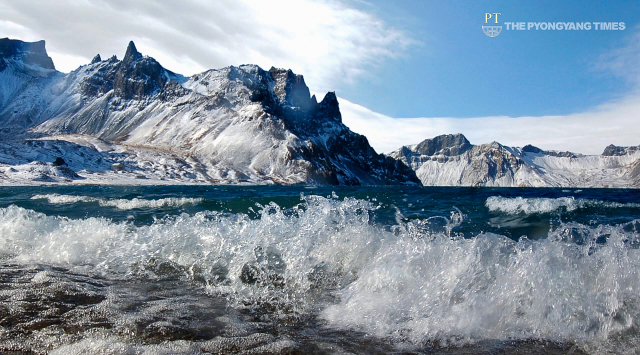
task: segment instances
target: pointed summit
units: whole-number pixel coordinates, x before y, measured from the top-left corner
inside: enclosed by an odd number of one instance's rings
[[[102,61],[100,54],[97,54],[92,60],[90,64],[94,64]]]
[[[323,99],[318,105],[318,110],[316,116],[330,118],[336,121],[341,122],[341,115],[337,98],[335,92],[328,92]]]
[[[123,59],[123,62],[128,63],[130,63],[142,58],[142,54],[140,54],[137,50],[135,45],[133,41],[130,41]]]

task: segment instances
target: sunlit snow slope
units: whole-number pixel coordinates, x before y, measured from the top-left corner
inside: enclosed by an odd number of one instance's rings
[[[620,147],[609,145],[601,155],[585,155],[568,152],[546,151],[530,145],[520,148],[504,146],[496,142],[473,146],[462,134],[438,136],[432,139],[428,139],[416,145],[402,147],[389,155],[412,167],[423,184],[427,186],[471,186],[536,187],[640,187],[640,147]]]
[[[0,183],[63,182],[114,183],[146,183],[171,182],[290,184],[302,183],[359,185],[420,183],[413,171],[404,164],[374,151],[364,136],[352,132],[343,124],[336,96],[330,91],[320,103],[311,96],[302,76],[288,70],[271,68],[268,72],[253,64],[212,70],[186,78],[165,69],[154,59],[140,54],[131,41],[121,61],[114,56],[106,60],[96,56],[92,62],[68,74],[57,72],[45,50],[44,41],[31,43],[1,38],[0,48]],[[50,164],[59,157],[58,164]]]

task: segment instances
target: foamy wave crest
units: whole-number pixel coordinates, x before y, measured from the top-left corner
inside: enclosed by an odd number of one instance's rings
[[[113,199],[97,198],[86,196],[63,195],[57,194],[49,194],[45,195],[35,195],[30,199],[46,199],[52,204],[69,204],[81,202],[89,203],[96,202],[101,206],[106,207],[113,207],[122,210],[126,210],[142,208],[180,207],[186,205],[195,205],[202,202],[203,198],[167,198],[152,200],[134,198],[130,200],[126,199]]]
[[[572,197],[548,198],[525,198],[521,197],[509,198],[498,196],[492,196],[487,199],[485,204],[490,210],[510,214],[520,214],[518,213],[533,214],[550,213],[563,209],[569,212],[579,209],[592,207],[613,208],[640,208],[640,204],[634,203],[626,203],[608,202],[595,200],[579,199]]]
[[[562,224],[550,232],[548,238],[534,241],[523,238],[517,242],[500,235],[481,233],[469,240],[451,234],[451,225],[461,222],[458,211],[438,222],[442,229],[434,228],[433,219],[402,222],[390,228],[371,222],[371,214],[377,207],[370,202],[349,198],[342,200],[310,196],[295,208],[284,211],[274,203],[259,207],[260,218],[211,212],[166,217],[146,226],[112,222],[101,218],[71,219],[49,216],[14,206],[0,209],[0,254],[16,263],[43,263],[62,264],[79,272],[102,273],[111,277],[144,278],[178,277],[205,287],[210,293],[226,295],[233,306],[273,317],[304,317],[314,313],[336,329],[356,330],[405,343],[439,342],[445,344],[474,342],[480,339],[543,339],[575,342],[583,347],[596,350],[640,328],[640,226],[640,221],[618,226],[587,226],[574,223]]]

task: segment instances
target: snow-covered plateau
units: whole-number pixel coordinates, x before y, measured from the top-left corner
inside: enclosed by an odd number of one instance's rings
[[[444,135],[402,148],[388,155],[376,153],[364,136],[355,133],[343,124],[337,97],[331,91],[319,102],[312,96],[302,77],[289,70],[273,68],[267,71],[255,65],[232,66],[185,77],[165,69],[153,58],[141,55],[131,41],[122,61],[115,56],[104,60],[98,54],[92,61],[67,74],[57,71],[42,41],[32,43],[5,38],[0,40],[0,185],[71,184],[332,184],[351,185],[421,184],[431,186],[624,187],[640,187],[640,147],[607,147],[601,156],[589,156],[568,152],[547,151],[531,146],[516,148],[493,143],[472,146],[463,135]]]

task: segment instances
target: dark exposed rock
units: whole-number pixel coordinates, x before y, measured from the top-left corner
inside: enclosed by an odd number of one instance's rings
[[[102,62],[100,56],[96,55],[91,63],[99,66],[91,75],[85,78],[81,84],[82,93],[87,96],[100,96],[114,89],[116,96],[126,99],[134,99],[139,100],[160,93],[167,83],[175,74],[163,68],[155,59],[143,56],[137,50],[134,43],[130,41],[125,56],[122,61],[118,61],[116,56],[112,56],[107,62]],[[175,86],[172,93],[165,93],[167,95],[175,94]]]
[[[91,97],[100,96],[105,94],[113,89],[113,82],[118,69],[119,61],[113,56],[105,63],[100,62],[94,63],[100,67],[91,75],[84,78],[80,85],[80,88],[83,95]]]
[[[122,62],[126,64],[130,64],[134,62],[143,58],[142,54],[138,52],[136,47],[133,41],[130,41],[127,48],[124,58],[123,58]]]
[[[100,54],[96,54],[90,63],[90,64],[94,64],[98,63],[102,61]]]
[[[572,153],[574,152],[564,151],[543,151],[544,153],[548,155],[557,157],[574,158],[575,158],[581,155],[580,154]]]
[[[608,146],[607,146],[601,155],[606,156],[620,156],[640,150],[640,146],[632,146],[628,147],[616,146],[612,144]]]
[[[56,167],[55,168],[55,175],[61,177],[72,180],[81,179],[83,178],[80,176],[74,171],[68,167],[64,166],[58,166]]]
[[[53,163],[52,161],[52,166],[60,166],[67,165],[67,164],[64,159],[60,157],[56,157],[56,158]]]
[[[316,117],[320,118],[320,117],[334,120],[338,122],[342,122],[342,117],[340,111],[338,101],[335,92],[328,92],[318,106],[315,115]],[[314,98],[315,101],[315,95]]]
[[[3,70],[6,66],[5,59],[13,59],[21,61],[26,64],[39,66],[45,69],[49,69],[56,70],[52,60],[48,55],[45,48],[45,41],[43,40],[35,42],[24,42],[19,40],[15,40],[7,38],[0,39],[0,70]]]
[[[575,158],[579,156],[579,154],[574,153],[566,151],[546,151],[534,146],[530,145],[527,145],[522,148],[522,152],[525,153],[544,154],[557,157]]]
[[[534,146],[530,145],[525,145],[522,149],[523,152],[532,153],[542,153],[543,151],[543,150]]]
[[[311,98],[309,90],[305,83],[302,75],[296,75],[290,70],[280,69],[272,67],[269,71],[270,75],[276,83],[273,91],[280,100],[280,104],[285,105],[290,105],[301,109],[307,111],[315,107],[316,103],[315,98]]]
[[[159,92],[168,80],[164,69],[154,58],[144,57],[137,50],[133,42],[130,42],[125,55],[114,77],[113,86],[114,90],[117,95],[126,99],[140,99],[146,96]]]
[[[177,98],[182,97],[188,94],[191,91],[185,88],[177,82],[173,81],[168,81],[165,85],[159,95],[159,99],[163,101],[170,101]]]

